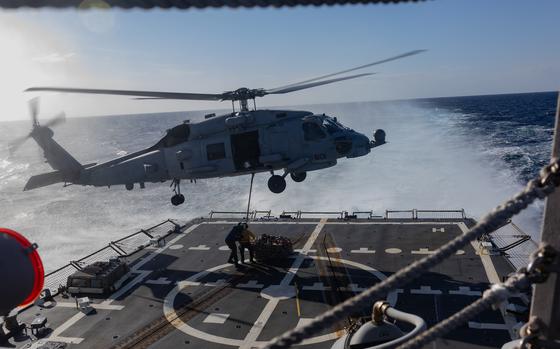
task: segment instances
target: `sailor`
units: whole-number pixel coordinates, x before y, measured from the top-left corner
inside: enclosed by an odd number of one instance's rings
[[[248,228],[248,224],[244,222],[243,226],[244,228],[242,232],[241,237],[239,241],[239,250],[241,259],[241,263],[244,263],[244,251],[246,247],[249,252],[250,258],[250,262],[254,264],[254,245],[256,238],[255,234],[251,232]]]
[[[226,245],[230,248],[231,252],[227,263],[232,263],[238,265],[237,247],[236,242],[240,240],[242,233],[244,229],[244,223],[241,222],[232,228],[226,237],[225,240]]]

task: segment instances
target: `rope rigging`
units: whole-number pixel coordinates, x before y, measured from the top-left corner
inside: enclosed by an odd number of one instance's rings
[[[393,4],[407,2],[417,2],[425,0],[116,0],[94,1],[70,0],[0,0],[0,8],[12,9],[28,7],[35,8],[42,8],[46,7],[55,8],[76,8],[81,10],[94,9],[99,9],[104,10],[115,7],[125,9],[140,8],[145,9],[162,8],[167,9],[171,8],[186,9],[219,8],[221,7],[238,8],[253,8],[257,7],[261,8],[270,7],[278,8],[283,7],[308,6],[324,6],[362,4]]]
[[[505,282],[492,285],[490,289],[486,290],[481,298],[466,307],[452,316],[442,321],[435,325],[427,331],[420,334],[397,348],[398,349],[415,349],[420,348],[453,330],[488,308],[497,306],[519,291],[526,290],[534,283],[539,283],[544,281],[549,273],[548,269],[556,254],[546,245],[538,249],[531,257],[531,261],[528,268],[525,268],[510,276]]]

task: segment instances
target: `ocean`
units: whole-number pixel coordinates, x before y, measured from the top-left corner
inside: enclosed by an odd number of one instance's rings
[[[337,166],[309,173],[305,182],[295,183],[288,179],[287,190],[280,194],[269,193],[266,185],[269,173],[255,175],[252,209],[271,210],[277,213],[283,210],[372,210],[380,215],[387,209],[465,209],[468,215],[477,218],[520,190],[528,180],[534,177],[550,157],[557,92],[534,93],[393,101],[312,105],[283,108],[309,111],[336,116],[341,123],[371,137],[374,130],[380,127],[386,131],[388,144],[375,149],[366,157],[340,160]],[[171,189],[169,183],[147,184],[145,189],[128,191],[123,187],[102,188],[54,185],[25,192],[21,191],[30,176],[52,170],[41,157],[41,151],[33,141],[26,142],[12,158],[8,151],[8,142],[30,131],[30,121],[0,122],[0,208],[0,225],[19,231],[37,243],[47,271],[86,254],[119,237],[168,218],[183,220],[205,215],[212,210],[244,210],[247,202],[250,178],[246,176],[201,180],[181,185],[187,201],[177,208],[170,204]],[[155,144],[169,128],[188,119],[192,122],[202,119],[209,111],[187,112],[174,113],[72,118],[55,129],[55,139],[82,163],[102,162]],[[535,239],[539,238],[543,204],[539,201],[513,220]]]

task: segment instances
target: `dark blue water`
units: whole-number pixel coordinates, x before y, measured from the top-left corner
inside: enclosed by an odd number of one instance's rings
[[[554,92],[534,93],[441,98],[421,101],[427,107],[446,109],[454,114],[450,118],[455,124],[457,130],[479,142],[484,151],[504,161],[515,174],[520,181],[526,182],[537,175],[540,168],[549,162],[558,94]]]

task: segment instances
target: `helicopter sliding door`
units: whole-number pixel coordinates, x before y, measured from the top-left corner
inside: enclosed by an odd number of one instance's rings
[[[244,172],[259,169],[264,166],[258,161],[261,154],[259,142],[259,134],[257,130],[254,131],[231,135],[231,144],[233,159],[236,171]]]

